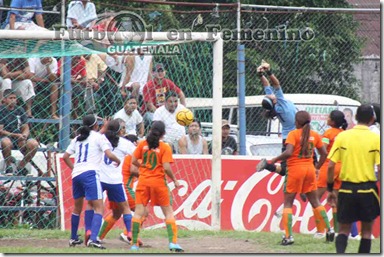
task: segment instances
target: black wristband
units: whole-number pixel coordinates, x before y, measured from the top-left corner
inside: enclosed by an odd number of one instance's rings
[[[257,72],[257,76],[260,78],[264,75],[263,72]]]
[[[270,76],[273,74],[272,69],[270,69],[266,71],[266,73],[269,77]]]
[[[328,192],[332,192],[333,191],[334,183],[334,182],[330,183],[327,183],[327,190]]]

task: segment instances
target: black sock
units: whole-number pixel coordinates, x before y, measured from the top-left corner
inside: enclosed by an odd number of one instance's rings
[[[371,247],[371,239],[369,239],[361,238],[359,248],[358,253],[370,253]]]
[[[347,246],[348,236],[344,234],[338,234],[335,241],[336,249],[336,253],[345,253],[345,250]]]
[[[273,164],[267,163],[265,169],[266,169],[271,172],[275,172],[276,170],[276,166]]]

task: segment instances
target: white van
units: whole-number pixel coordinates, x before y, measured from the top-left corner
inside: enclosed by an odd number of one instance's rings
[[[263,152],[261,149],[271,149],[271,156],[275,154],[281,152],[281,125],[278,119],[272,120],[268,120],[263,117],[263,110],[261,103],[264,95],[256,96],[245,96],[246,116],[246,127],[247,155],[258,155]],[[298,110],[304,110],[310,113],[312,119],[311,124],[312,129],[321,134],[327,129],[327,117],[331,111],[337,109],[342,111],[346,110],[346,116],[351,116],[352,122],[355,122],[354,118],[357,107],[360,106],[360,102],[343,96],[320,94],[284,94],[285,98],[293,102]],[[186,98],[187,107],[192,110],[197,118],[202,122],[202,134],[209,140],[212,133],[212,112],[213,100],[208,98]],[[238,131],[237,127],[238,113],[238,97],[229,97],[222,100],[223,118],[228,120],[232,124],[231,129],[231,134],[237,138]]]

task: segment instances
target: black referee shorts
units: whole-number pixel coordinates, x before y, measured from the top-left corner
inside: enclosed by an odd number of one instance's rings
[[[338,215],[337,215],[339,223],[351,223],[356,221],[369,222],[373,221],[376,217],[380,215],[380,203],[378,189],[375,182],[353,183],[347,182],[343,182],[339,191],[338,198],[337,209]]]

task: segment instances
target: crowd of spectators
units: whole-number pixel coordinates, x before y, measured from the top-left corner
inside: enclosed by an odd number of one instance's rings
[[[71,119],[77,119],[87,114],[95,114],[102,117],[110,116],[122,118],[126,123],[126,133],[144,137],[153,120],[163,120],[167,126],[169,142],[177,153],[180,139],[186,137],[186,129],[177,124],[174,117],[179,109],[186,107],[185,95],[181,87],[166,77],[166,66],[161,63],[154,64],[153,56],[139,52],[139,54],[117,55],[103,53],[71,56]],[[46,57],[0,59],[0,104],[3,104],[2,95],[5,89],[12,89],[22,101],[21,107],[25,109],[27,118],[59,119],[59,102],[60,92],[63,82],[61,77],[63,57],[46,56]],[[2,29],[31,30],[45,30],[43,9],[41,0],[12,0],[10,7],[18,10],[9,10],[5,21],[2,25]],[[107,17],[97,22],[98,17],[94,3],[89,0],[69,1],[67,10],[66,25],[69,30],[88,30],[92,29],[103,30],[110,29],[117,30],[116,26],[108,26],[105,22],[113,22]],[[43,106],[49,108],[49,116],[44,113],[34,112],[34,98],[38,95],[42,95],[44,100],[36,101],[36,105]],[[19,9],[30,9],[24,12]],[[182,143],[184,149],[187,143]]]

